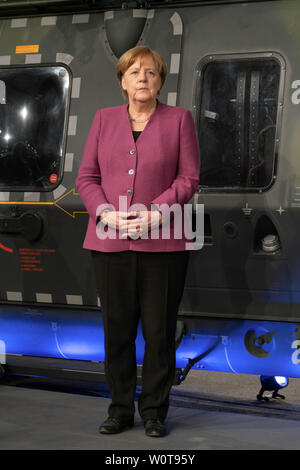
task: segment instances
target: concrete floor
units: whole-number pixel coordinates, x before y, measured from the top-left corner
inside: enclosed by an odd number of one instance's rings
[[[108,392],[105,384],[78,383],[36,378],[8,376],[2,379],[0,389],[0,450],[101,450],[105,451],[164,450],[172,451],[187,450],[192,456],[192,451],[209,450],[300,450],[300,392],[297,379],[291,380],[288,388],[285,389],[286,400],[272,400],[267,404],[257,402],[256,395],[260,388],[259,377],[220,373],[191,371],[189,375],[181,385],[172,388],[171,401],[167,422],[168,435],[163,438],[156,439],[145,436],[142,423],[137,413],[135,427],[115,436],[99,435],[98,426],[106,417],[106,411],[110,401]]]

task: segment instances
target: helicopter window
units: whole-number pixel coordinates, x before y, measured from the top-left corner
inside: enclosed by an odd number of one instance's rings
[[[30,66],[0,67],[0,190],[33,191],[52,191],[59,183],[63,170],[63,158],[67,112],[69,97],[70,75],[66,67],[61,65],[45,66]]]
[[[201,156],[200,187],[210,189],[223,189],[236,191],[245,190],[261,190],[268,187],[272,183],[275,169],[276,132],[278,109],[278,101],[281,67],[280,63],[276,59],[262,58],[206,61],[202,67],[201,74],[201,85],[199,89],[201,104],[199,114],[197,118]]]

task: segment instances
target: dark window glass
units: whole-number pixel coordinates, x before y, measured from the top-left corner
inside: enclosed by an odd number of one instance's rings
[[[64,66],[56,65],[54,66],[32,66],[0,68],[0,190],[30,190],[34,191],[51,190],[58,184],[63,171],[62,165],[63,159],[65,132],[69,98],[70,74]]]
[[[209,188],[235,190],[260,190],[269,186],[273,180],[275,165],[275,149],[279,86],[281,69],[280,63],[275,59],[265,59],[218,60],[207,63],[202,67],[201,74],[200,97],[201,103],[200,112],[197,119],[198,123],[201,158],[200,186]]]

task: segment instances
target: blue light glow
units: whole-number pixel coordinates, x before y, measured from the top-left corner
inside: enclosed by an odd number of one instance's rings
[[[274,377],[277,384],[282,388],[286,387],[288,385],[288,381],[287,377],[277,376]]]
[[[298,336],[299,324],[293,323],[239,320],[194,318],[192,322],[181,317],[186,324],[186,331],[176,352],[176,368],[184,368],[192,362],[192,369],[206,370],[244,374],[254,374],[275,378],[282,388],[287,385],[287,377],[300,377],[300,340]],[[6,354],[20,354],[25,356],[48,357],[87,361],[104,361],[104,335],[101,311],[78,310],[55,308],[0,305],[0,340],[5,347]],[[145,344],[143,337],[141,324],[139,324],[136,342],[136,356],[138,365],[143,363]]]

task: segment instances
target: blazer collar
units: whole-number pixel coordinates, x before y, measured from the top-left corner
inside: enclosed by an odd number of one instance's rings
[[[128,108],[129,104],[128,103],[123,105],[122,121],[122,125],[125,125],[126,129],[126,134],[128,131],[128,136],[130,136],[130,141],[134,142],[133,134],[132,131],[128,114]],[[155,110],[150,117],[150,118],[143,132],[143,134],[148,133],[151,127],[153,120],[155,120],[160,113],[164,105],[157,99],[157,106]],[[141,135],[139,138],[139,143],[141,140]]]

